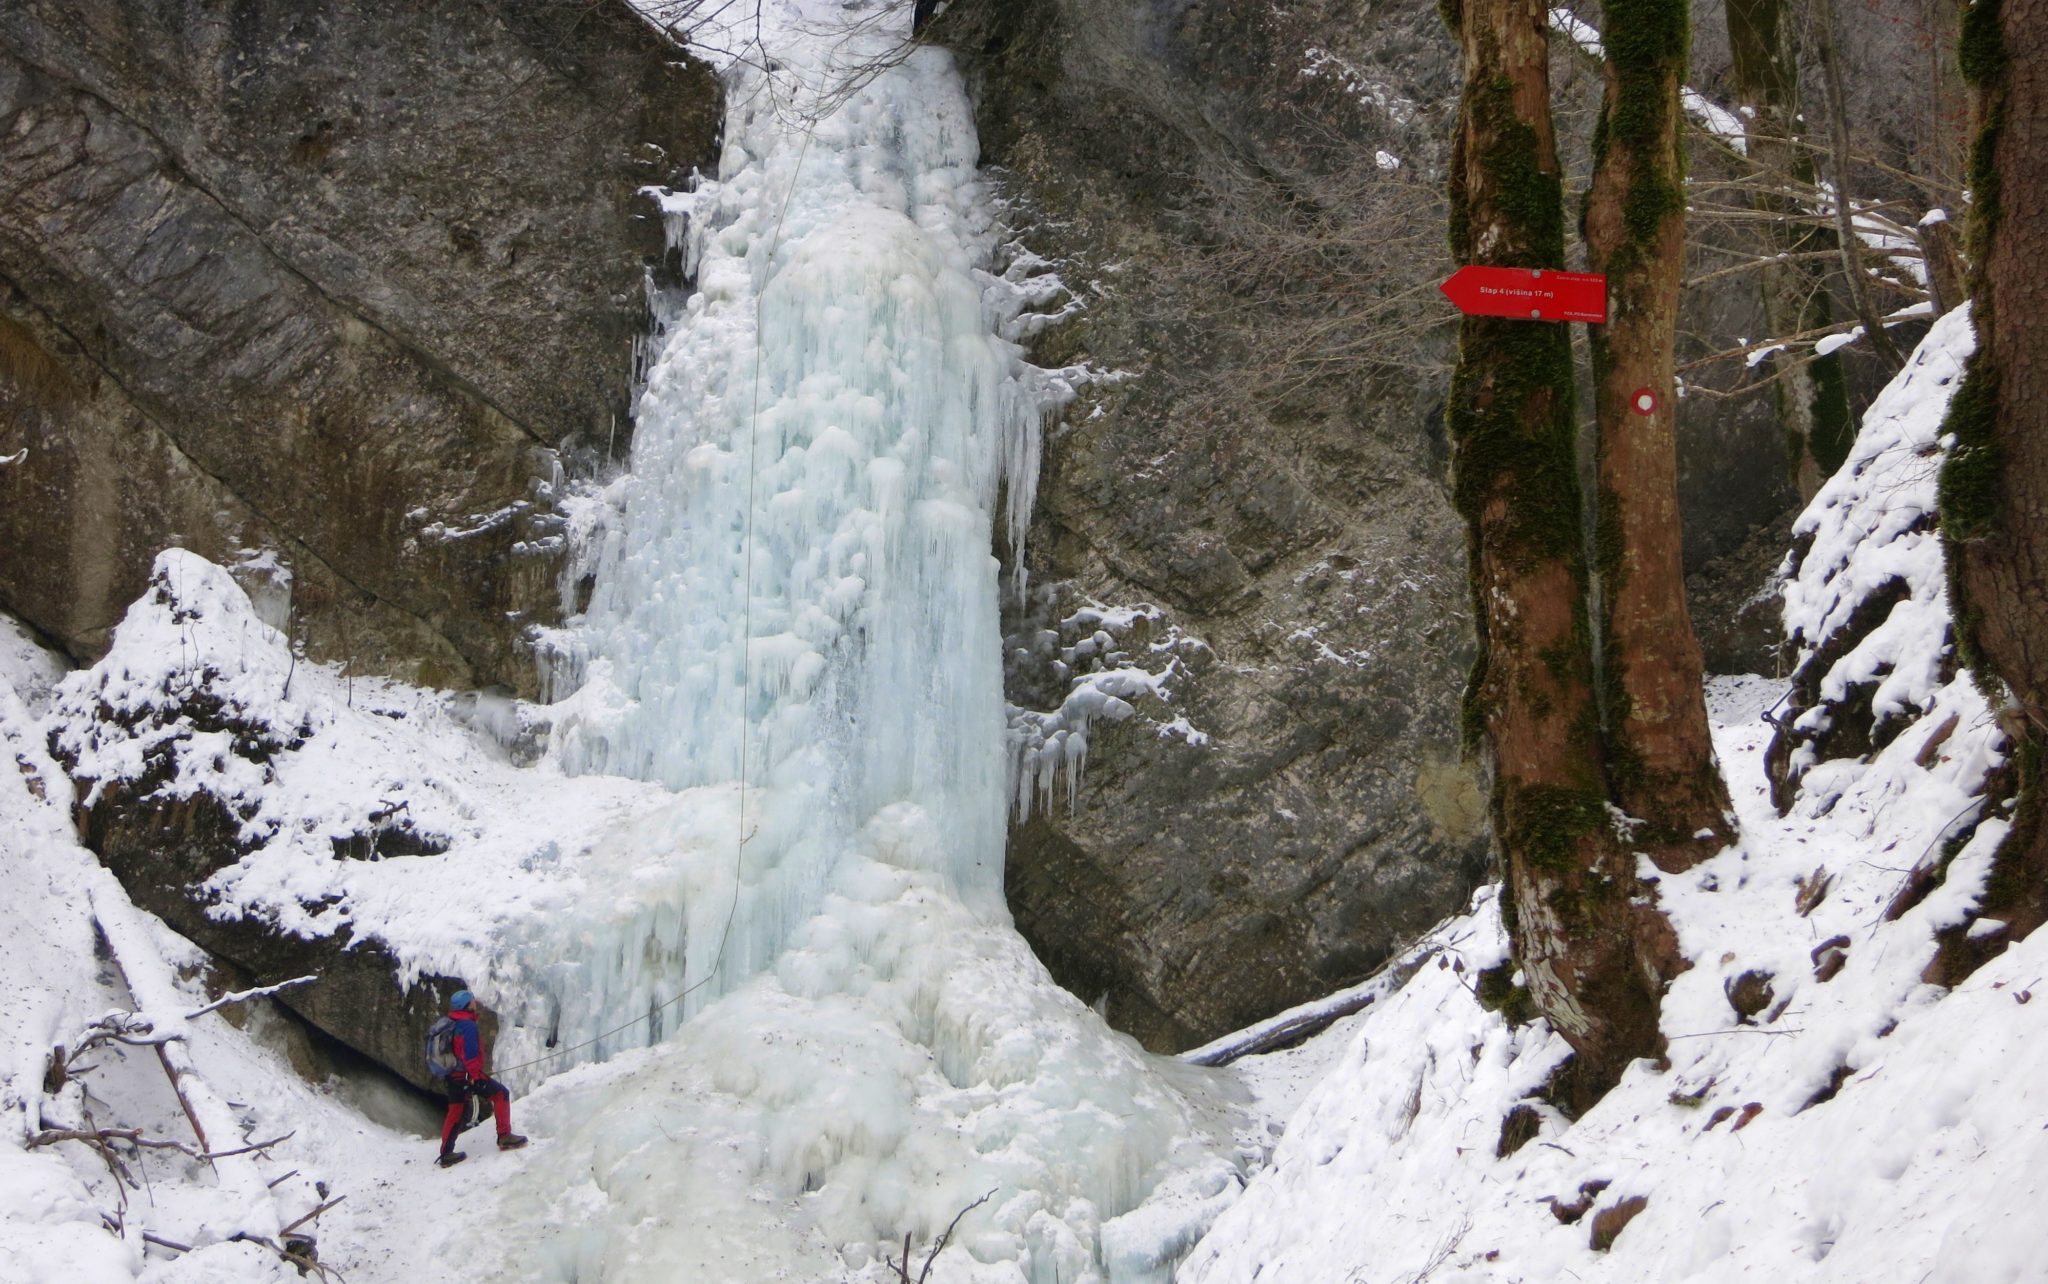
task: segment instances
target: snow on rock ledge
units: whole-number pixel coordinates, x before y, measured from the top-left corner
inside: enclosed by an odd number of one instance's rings
[[[601,840],[611,819],[645,813],[668,796],[658,788],[620,780],[565,781],[557,772],[511,765],[532,726],[530,706],[434,692],[297,660],[283,635],[263,621],[230,572],[187,551],[171,548],[156,559],[148,587],[118,627],[105,659],[62,680],[45,723],[54,753],[76,783],[84,839],[139,904],[213,952],[264,980],[317,972],[323,981],[282,999],[315,1025],[419,1083],[418,1034],[458,979],[507,1012],[520,1014],[527,985],[510,944],[575,897],[586,876],[581,858]],[[512,1044],[539,1044],[548,1032],[505,1031]]]
[[[1943,317],[1871,408],[1845,465],[1825,484],[1794,527],[1794,548],[1785,563],[1785,629],[1799,655],[1785,709],[1771,719],[1778,729],[1767,756],[1775,804],[1783,811],[1801,800],[1806,808],[1825,811],[1860,764],[1920,723],[1928,725],[1927,752],[1936,754],[1959,721],[1984,717],[1982,703],[1957,672],[1935,506],[1936,479],[1948,445],[1940,427],[1975,340],[1966,307]]]
[[[1173,711],[1173,688],[1187,665],[1207,660],[1207,645],[1167,622],[1165,613],[1155,606],[1113,607],[1090,601],[1051,627],[1005,638],[1005,661],[1014,674],[1020,668],[1039,668],[1054,687],[1064,684],[1057,708],[1044,711],[1006,704],[1010,804],[1015,820],[1028,820],[1034,810],[1050,806],[1060,777],[1065,776],[1068,807],[1074,806],[1089,747],[1090,728],[1095,721],[1122,722],[1141,715],[1161,738],[1174,738],[1195,749],[1207,745],[1209,737]]]

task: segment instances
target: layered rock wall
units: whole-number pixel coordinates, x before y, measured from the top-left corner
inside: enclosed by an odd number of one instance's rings
[[[1433,9],[1335,0],[1285,8],[1065,0],[963,6],[936,29],[971,56],[986,160],[1003,172],[1029,249],[1054,261],[1079,306],[1036,345],[1041,363],[1095,374],[1051,436],[1026,558],[1035,591],[1011,621],[1011,700],[1043,711],[1112,663],[1164,678],[1123,721],[1094,720],[1078,790],[1063,776],[1012,834],[1009,885],[1018,924],[1063,980],[1153,1047],[1182,1048],[1359,977],[1466,898],[1488,862],[1483,783],[1459,752],[1458,700],[1472,652],[1461,528],[1446,497],[1440,378],[1449,333],[1405,298],[1445,256],[1435,176],[1455,86]]]
[[[225,563],[252,559],[291,596],[293,630],[315,653],[440,684],[533,684],[518,634],[557,609],[548,500],[560,449],[603,451],[623,422],[645,261],[661,254],[660,234],[634,212],[635,189],[709,162],[718,119],[716,83],[622,5],[344,0],[322,6],[22,0],[0,11],[0,323],[0,455],[27,448],[27,459],[0,472],[0,602],[84,660],[96,655],[161,547],[179,543]]]

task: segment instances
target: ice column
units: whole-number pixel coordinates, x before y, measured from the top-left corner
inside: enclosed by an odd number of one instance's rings
[[[983,270],[994,244],[969,106],[949,54],[856,29],[829,40],[786,40],[770,65],[733,68],[720,177],[690,200],[688,254],[697,286],[648,375],[620,517],[595,550],[596,586],[582,626],[581,688],[558,721],[557,751],[569,769],[636,775],[679,789],[747,782],[746,843],[728,845],[741,889],[714,996],[765,965],[817,905],[863,826],[885,808],[912,806],[943,840],[936,870],[947,890],[984,918],[1002,918],[1005,769],[993,519],[1007,459],[1035,468],[1040,398],[1016,346],[997,336],[1001,286]],[[731,892],[680,887],[688,925],[640,912],[593,947],[612,961],[585,974],[586,1004],[618,1019],[708,971]],[[1014,517],[1027,513],[1031,476],[1012,476]]]

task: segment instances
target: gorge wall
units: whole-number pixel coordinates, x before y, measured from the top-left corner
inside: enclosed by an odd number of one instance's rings
[[[658,222],[631,217],[637,187],[677,179],[714,154],[717,84],[623,6],[453,0],[397,5],[352,0],[306,7],[189,0],[150,6],[22,0],[0,17],[0,453],[29,452],[0,475],[0,603],[81,660],[95,657],[162,546],[178,543],[265,581],[275,604],[313,654],[441,685],[534,685],[519,632],[558,611],[548,498],[560,451],[602,452],[626,417],[631,339],[641,324],[643,263],[662,254]]]
[[[1420,5],[1317,3],[1282,8],[1052,0],[963,4],[934,30],[971,55],[985,160],[1005,174],[1026,246],[1056,263],[1078,306],[1036,344],[1041,364],[1099,371],[1050,437],[1026,557],[1034,592],[1012,626],[1011,700],[1033,710],[1055,705],[1110,652],[1116,662],[1167,674],[1167,699],[1140,701],[1139,718],[1093,724],[1085,769],[1070,806],[1064,782],[1011,835],[1009,891],[1019,925],[1057,975],[1154,1048],[1182,1048],[1358,978],[1468,897],[1489,853],[1483,782],[1460,755],[1459,695],[1472,652],[1461,527],[1446,496],[1439,367],[1451,333],[1429,305],[1443,242],[1435,179],[1457,86],[1434,9]]]
[[[1450,509],[1441,412],[1455,318],[1434,287],[1451,270],[1440,189],[1458,86],[1455,50],[1433,5],[1404,0],[1316,0],[1279,7],[1183,0],[959,0],[931,29],[970,61],[985,161],[1004,175],[1024,247],[1056,265],[1073,294],[1064,319],[1037,336],[1035,359],[1078,375],[1081,393],[1050,438],[1025,559],[1035,591],[1011,625],[1011,700],[1042,711],[1119,665],[1164,675],[1169,699],[1140,701],[1144,717],[1094,725],[1078,788],[1061,784],[1011,835],[1010,894],[1021,928],[1063,979],[1156,1048],[1182,1047],[1358,978],[1463,900],[1484,873],[1489,842],[1484,783],[1461,754],[1457,706],[1471,652],[1462,529]],[[1779,642],[1775,598],[1763,599],[1796,501],[1771,397],[1711,395],[1755,381],[1739,361],[1692,371],[1680,414],[1680,487],[1696,621],[1717,671],[1769,671]],[[1724,274],[1685,294],[1682,359],[1689,362],[1764,328],[1753,276]],[[1553,42],[1553,78],[1570,193],[1582,192],[1601,77],[1596,63],[1562,39]],[[1727,58],[1718,7],[1699,7],[1697,78],[1715,92]],[[1724,266],[1741,229],[1700,228],[1689,273]],[[1696,137],[1695,172],[1712,181],[1740,169],[1732,152]],[[1847,56],[1876,65],[1901,50],[1859,38]],[[1884,380],[1874,365],[1852,365],[1860,407]]]

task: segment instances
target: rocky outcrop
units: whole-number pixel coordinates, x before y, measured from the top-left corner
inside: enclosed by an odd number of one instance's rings
[[[279,634],[256,622],[250,601],[222,570],[177,549],[158,557],[141,600],[128,612],[107,658],[59,685],[48,727],[51,749],[72,780],[80,839],[120,881],[133,901],[246,976],[275,980],[312,974],[318,982],[280,994],[277,1002],[398,1074],[426,1088],[417,1037],[458,983],[451,978],[411,975],[385,944],[344,919],[327,932],[295,932],[269,915],[226,903],[209,880],[256,851],[319,823],[280,817],[279,798],[304,790],[281,780],[280,771],[313,740],[334,738],[332,711],[288,698],[295,668]],[[413,823],[404,798],[353,826],[332,826],[332,859],[380,859],[392,845],[412,854],[445,850],[445,836]],[[378,809],[376,798],[346,798],[345,809]]]
[[[0,471],[0,541],[16,552],[0,562],[0,602],[86,660],[96,655],[162,546],[180,543],[218,561],[254,560],[289,600],[291,629],[318,654],[441,684],[531,684],[532,665],[516,652],[520,630],[558,610],[547,491],[563,451],[604,451],[624,416],[645,263],[663,252],[653,220],[635,217],[635,190],[709,162],[719,115],[716,83],[622,5],[565,5],[538,0],[250,6],[203,0],[139,7],[110,0],[23,0],[0,11],[0,454],[27,447],[25,461]]]
[[[211,916],[200,885],[244,852],[237,840],[239,823],[223,800],[205,791],[168,806],[155,792],[163,781],[145,778],[99,790],[80,812],[82,840],[119,879],[132,901],[247,977],[270,979],[314,975],[318,982],[282,993],[274,1000],[328,1035],[422,1089],[433,1089],[422,1062],[420,1035],[443,1010],[459,981],[426,975],[407,985],[404,970],[381,941],[356,939],[347,926],[326,937],[300,937],[254,917]]]
[[[1011,836],[1009,888],[1016,921],[1058,977],[1154,1048],[1182,1048],[1359,977],[1467,898],[1489,859],[1482,780],[1459,752],[1458,696],[1472,654],[1461,529],[1446,496],[1440,379],[1449,333],[1418,295],[1445,256],[1435,178],[1455,83],[1432,9],[1337,0],[1285,8],[1065,0],[962,5],[934,30],[967,54],[987,162],[1000,168],[1029,249],[1054,261],[1079,307],[1036,342],[1036,360],[1092,379],[1051,434],[1025,557],[1035,590],[1011,618],[1010,699],[1041,712],[1118,670],[1154,675],[1103,686],[1135,711],[1121,721],[1054,716],[1089,742],[1078,789],[1062,774]]]
[[[1846,460],[1795,523],[1784,569],[1784,620],[1793,667],[1783,704],[1767,716],[1776,729],[1764,757],[1774,803],[1782,813],[1802,801],[1824,815],[1843,789],[1841,764],[1869,761],[1900,738],[1929,727],[1915,760],[1923,770],[1948,761],[1944,748],[1961,718],[1978,718],[1983,700],[1960,671],[1936,513],[1935,479],[1950,440],[1943,435],[1943,418],[1975,339],[1965,308],[1942,318],[1873,405]]]

